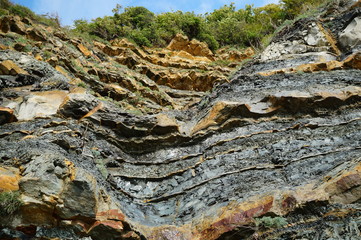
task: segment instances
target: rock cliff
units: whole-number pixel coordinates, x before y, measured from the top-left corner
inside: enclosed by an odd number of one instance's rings
[[[237,72],[231,74],[238,61],[252,57],[254,51],[213,54],[204,44],[177,35],[167,49],[141,49],[126,40],[116,40],[111,43],[91,42],[71,36],[63,30],[48,28],[32,23],[29,19],[10,16],[0,18],[0,192],[17,194],[0,198],[0,239],[48,239],[207,240],[258,239],[359,239],[361,235],[361,36],[360,28],[361,6],[359,1],[351,5],[340,5],[324,11],[317,16],[297,20],[277,33],[269,47],[242,66]],[[221,67],[213,63],[220,59],[235,60],[230,65]]]

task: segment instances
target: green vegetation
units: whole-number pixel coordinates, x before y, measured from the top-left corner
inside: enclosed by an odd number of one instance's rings
[[[103,177],[105,179],[107,178],[109,173],[108,172],[104,163],[104,161],[102,157],[101,158],[101,154],[100,152],[96,150],[92,150],[93,155],[94,157],[94,161],[96,165],[96,166]]]
[[[258,227],[263,227],[268,229],[273,228],[279,228],[284,226],[288,224],[285,218],[281,217],[263,217],[261,218],[256,218],[255,220],[257,228]]]
[[[297,19],[319,13],[318,8],[326,4],[332,4],[332,0],[280,0],[280,4],[269,4],[265,6],[256,8],[252,5],[248,5],[243,9],[236,9],[234,2],[224,6],[209,13],[201,14],[196,14],[193,12],[186,12],[178,11],[155,14],[144,7],[128,7],[124,8],[118,4],[113,10],[113,15],[109,16],[101,17],[88,21],[81,19],[74,21],[74,29],[64,29],[72,35],[80,37],[90,42],[93,40],[104,41],[120,38],[126,38],[135,43],[141,46],[158,47],[165,47],[178,32],[188,36],[191,39],[196,39],[206,42],[212,51],[216,50],[221,47],[230,46],[235,46],[238,48],[252,47],[261,49],[268,45],[272,39],[275,31],[280,29],[287,24]],[[29,18],[36,22],[50,26],[58,27],[60,26],[58,14],[43,15],[41,16],[35,14],[29,9],[23,6],[17,4],[13,4],[10,0],[0,0],[0,15],[11,14]],[[338,2],[346,2],[352,0],[338,0]]]
[[[323,4],[329,2],[329,0],[280,0],[280,4],[269,4],[265,6],[256,8],[248,4],[245,9],[236,9],[234,3],[226,5],[210,13],[203,14],[196,14],[193,12],[184,12],[180,11],[155,14],[143,7],[128,7],[124,9],[118,4],[113,10],[113,16],[106,16],[102,18],[96,18],[89,22],[85,20],[76,20],[74,31],[83,34],[87,34],[99,37],[108,40],[119,38],[127,38],[132,41],[141,46],[164,47],[178,32],[186,35],[191,39],[195,38],[199,40],[207,43],[211,50],[215,50],[221,47],[232,45],[237,46],[242,48],[251,46],[257,48],[263,48],[270,42],[276,29],[278,29],[286,20],[290,21],[307,12],[313,11]]]
[[[60,23],[59,16],[56,14],[37,15],[27,7],[17,4],[12,3],[10,0],[0,0],[0,17],[4,15],[17,15],[21,17],[26,17],[32,20],[37,23],[43,24],[47,26],[58,27],[60,27]]]
[[[19,199],[20,195],[20,193],[16,191],[11,191],[9,192],[1,192],[0,195],[0,216],[7,216],[12,214],[18,210],[23,204],[23,202]]]
[[[77,84],[78,87],[87,88],[87,87],[86,83],[82,82],[81,82]]]

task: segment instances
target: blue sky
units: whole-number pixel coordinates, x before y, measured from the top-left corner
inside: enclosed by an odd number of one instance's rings
[[[124,7],[129,6],[143,6],[155,13],[174,11],[180,10],[185,11],[193,11],[196,13],[202,13],[211,12],[215,9],[217,9],[226,4],[229,4],[234,1],[237,8],[243,8],[247,4],[252,4],[256,7],[262,6],[271,3],[278,3],[278,0],[243,0],[239,1],[233,0],[178,0],[174,1],[164,0],[10,0],[14,3],[17,3],[28,7],[38,14],[57,13],[60,17],[62,25],[72,25],[72,22],[77,19],[85,19],[89,20],[107,15],[112,15],[112,10],[116,5],[118,3]]]

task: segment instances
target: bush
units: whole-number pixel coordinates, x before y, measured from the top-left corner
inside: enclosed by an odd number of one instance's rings
[[[284,226],[288,224],[285,218],[281,217],[261,217],[263,218],[259,218],[255,219],[256,223],[256,224],[258,227],[271,228],[279,228]]]
[[[23,204],[23,202],[19,199],[20,195],[20,193],[16,191],[12,191],[8,192],[1,192],[0,195],[0,215],[3,216],[7,216],[12,214],[18,210]]]
[[[14,5],[8,0],[0,0],[0,9],[7,9],[11,6]]]
[[[24,6],[17,4],[12,6],[9,9],[10,13],[23,17],[27,17],[33,19],[35,19],[36,16],[35,13],[28,8]]]
[[[9,11],[5,9],[1,9],[0,7],[0,16],[7,15],[9,14]]]
[[[231,3],[204,15],[199,15],[192,12],[184,12],[180,11],[155,14],[143,7],[130,7],[123,9],[119,4],[113,11],[114,15],[95,19],[90,22],[83,20],[79,20],[75,21],[75,31],[81,33],[86,33],[100,37],[107,40],[111,40],[115,38],[127,38],[135,42],[141,46],[150,46],[165,47],[172,39],[175,35],[179,33],[187,35],[189,39],[196,39],[206,42],[211,50],[215,50],[228,45],[243,47],[248,47],[261,48],[266,47],[276,29],[278,29],[285,21],[300,17],[301,14],[308,14],[315,11],[322,4],[332,0],[280,0],[280,4],[270,4],[256,8],[252,5],[246,5],[245,9],[236,10],[235,4]]]
[[[219,44],[215,38],[211,34],[205,33],[206,34],[202,34],[199,36],[199,40],[207,43],[209,48],[213,51],[217,50],[219,48]]]
[[[151,43],[147,37],[146,37],[142,31],[136,30],[134,30],[130,33],[129,38],[132,40],[138,45],[140,46],[144,46],[151,47]]]

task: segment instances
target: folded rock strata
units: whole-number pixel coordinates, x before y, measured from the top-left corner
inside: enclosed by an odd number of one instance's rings
[[[213,87],[213,80],[208,86],[212,91],[208,94],[195,92],[175,86],[171,80],[162,86],[146,73],[156,65],[171,73],[162,59],[167,57],[158,52],[159,64],[150,49],[141,50],[126,41],[114,41],[110,47],[96,42],[93,48],[57,32],[51,42],[57,46],[71,44],[77,48],[67,48],[69,56],[78,56],[72,61],[49,59],[47,63],[37,60],[32,56],[9,49],[0,51],[0,62],[9,60],[25,72],[0,76],[1,95],[0,120],[0,191],[19,191],[23,205],[12,214],[0,217],[0,238],[73,239],[223,240],[229,239],[356,239],[360,237],[361,161],[361,62],[358,37],[352,46],[341,43],[360,14],[359,5],[338,12],[323,20],[303,19],[278,34],[269,48],[239,70],[229,81]],[[148,114],[134,114],[118,104],[118,100],[130,98],[134,100],[136,94],[149,98],[133,103],[141,107],[154,107]],[[25,35],[31,31],[18,19],[1,19],[1,30]],[[267,217],[273,221],[284,221],[278,227],[268,227],[261,224]],[[109,66],[101,67],[94,59],[104,59]],[[79,83],[89,84],[89,90],[80,87]],[[147,67],[138,66],[145,61],[152,63]],[[187,74],[191,75],[192,67],[188,64]],[[171,105],[179,107],[174,109],[165,109]]]

